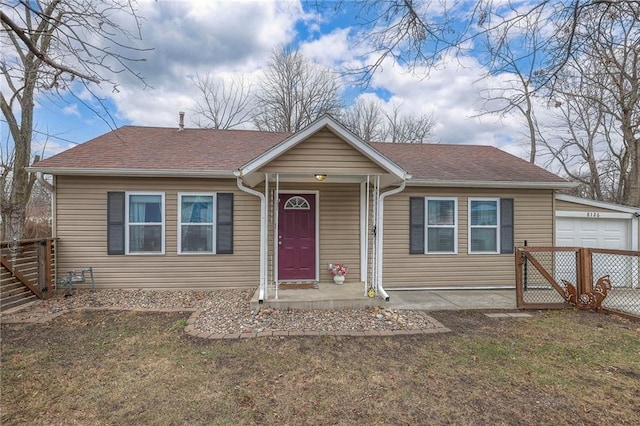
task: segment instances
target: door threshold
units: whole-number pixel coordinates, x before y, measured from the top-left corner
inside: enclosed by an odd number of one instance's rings
[[[319,285],[318,281],[312,280],[290,280],[286,281],[278,281],[278,289],[284,290],[293,289],[318,289]]]

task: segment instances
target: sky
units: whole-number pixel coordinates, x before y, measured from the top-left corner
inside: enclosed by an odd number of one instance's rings
[[[117,126],[128,125],[178,127],[178,112],[184,111],[186,127],[194,126],[194,109],[198,96],[193,80],[194,75],[207,73],[224,76],[240,73],[250,81],[258,81],[274,48],[283,45],[295,45],[308,59],[336,70],[373,60],[364,44],[356,42],[356,36],[362,29],[356,24],[348,0],[341,9],[334,10],[335,3],[321,1],[322,10],[296,0],[156,0],[141,0],[138,13],[142,18],[142,46],[153,49],[140,54],[147,60],[134,64],[134,68],[144,77],[147,87],[131,75],[119,74],[117,90],[107,84],[96,88]],[[403,111],[415,114],[432,114],[436,122],[433,141],[443,143],[492,145],[527,159],[527,140],[523,121],[520,117],[483,114],[483,93],[508,85],[508,75],[488,75],[471,46],[468,53],[455,59],[445,56],[427,73],[420,69],[415,73],[398,64],[387,61],[373,76],[368,87],[355,86],[343,78],[343,97],[347,105],[360,96],[379,99],[388,112],[399,105]],[[39,98],[36,109],[34,153],[43,153],[47,157],[110,131],[114,125],[103,120],[76,98],[68,96],[61,98]],[[80,97],[91,106],[99,109],[91,98],[81,93]],[[6,123],[0,123],[3,143],[8,132]]]

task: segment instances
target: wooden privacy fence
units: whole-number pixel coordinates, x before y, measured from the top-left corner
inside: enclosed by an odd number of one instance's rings
[[[50,238],[7,242],[0,242],[0,261],[1,265],[0,286],[0,302],[1,311],[18,305],[33,298],[46,299],[52,294],[55,280],[55,239]]]
[[[518,247],[515,253],[516,275],[516,297],[518,309],[550,309],[574,306],[584,309],[600,309],[612,311],[640,318],[640,251],[631,251],[588,248],[568,247]]]

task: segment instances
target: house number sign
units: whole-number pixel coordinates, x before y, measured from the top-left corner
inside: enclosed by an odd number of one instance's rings
[[[600,217],[600,213],[598,212],[586,212],[586,216],[589,218],[598,218]]]

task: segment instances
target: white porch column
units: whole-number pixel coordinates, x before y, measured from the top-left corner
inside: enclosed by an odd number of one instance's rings
[[[368,265],[369,255],[368,251],[369,247],[369,209],[370,201],[369,197],[370,187],[370,176],[367,174],[367,181],[360,184],[360,248],[361,252],[360,261],[360,267],[361,275],[360,279],[364,284],[364,295],[367,296],[368,284]]]

